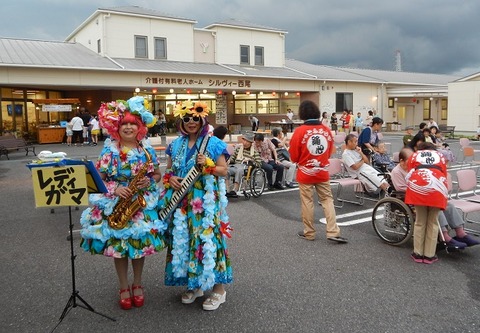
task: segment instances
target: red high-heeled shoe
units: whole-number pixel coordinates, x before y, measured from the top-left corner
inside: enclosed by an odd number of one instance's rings
[[[132,308],[132,299],[130,291],[130,288],[126,288],[128,289],[121,289],[119,292],[120,298],[119,303],[120,307],[124,310],[128,310]],[[129,296],[126,298],[122,298],[122,293],[125,293],[128,292]]]
[[[143,287],[140,285],[136,286],[132,285],[132,295],[133,305],[136,307],[142,307],[144,304],[144,300]],[[141,295],[136,295],[135,296],[134,291],[138,289],[139,289],[143,292],[142,293]]]

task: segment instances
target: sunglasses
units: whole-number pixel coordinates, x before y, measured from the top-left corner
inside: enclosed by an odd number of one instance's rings
[[[191,120],[196,123],[200,121],[200,117],[198,116],[191,116],[193,117],[188,116],[184,116],[183,118],[183,122],[186,123],[190,122]]]

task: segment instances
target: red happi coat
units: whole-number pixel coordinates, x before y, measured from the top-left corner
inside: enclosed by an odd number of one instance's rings
[[[435,150],[421,150],[414,153],[408,160],[408,166],[409,172],[407,176],[407,189],[405,199],[406,204],[433,207],[437,207],[443,210],[446,208],[448,196],[447,181],[447,171],[445,158],[442,154]]]
[[[329,174],[327,168],[329,164],[329,158],[333,150],[334,143],[332,134],[330,129],[322,124],[318,121],[306,121],[303,125],[297,128],[294,132],[290,142],[290,146],[289,150],[291,161],[298,164],[297,175],[297,180],[299,183],[312,184],[329,181]]]

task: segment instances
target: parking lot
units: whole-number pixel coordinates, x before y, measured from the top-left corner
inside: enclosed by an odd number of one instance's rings
[[[318,222],[317,240],[310,243],[295,236],[302,229],[298,189],[265,192],[261,197],[247,200],[241,197],[231,200],[228,209],[234,235],[229,243],[234,273],[234,283],[227,287],[227,302],[214,312],[203,312],[200,301],[184,306],[180,301],[181,288],[167,287],[162,283],[166,252],[147,257],[144,274],[146,305],[142,308],[124,311],[119,308],[117,282],[112,259],[100,256],[92,256],[80,250],[78,233],[74,236],[76,260],[76,282],[79,293],[95,310],[115,318],[115,322],[79,307],[73,308],[55,332],[131,332],[135,331],[190,332],[292,332],[478,332],[480,328],[480,246],[453,253],[438,252],[440,261],[432,265],[415,264],[409,257],[413,246],[411,242],[398,247],[385,244],[376,235],[371,225],[371,210],[375,203],[368,201],[363,206],[347,205],[336,212],[343,236],[349,239],[348,245],[326,241],[322,222]],[[0,160],[2,230],[0,237],[0,257],[3,268],[0,280],[2,288],[0,330],[4,332],[48,332],[55,326],[72,292],[70,256],[70,244],[67,240],[68,224],[68,207],[57,208],[53,214],[46,208],[35,208],[30,171],[24,166],[31,158],[15,152],[10,161]],[[102,147],[67,147],[63,145],[44,145],[36,150],[66,151],[69,157],[95,159]],[[400,136],[390,136],[393,151],[400,147]],[[76,228],[82,210],[72,210]],[[320,220],[324,215],[319,206],[315,217]],[[472,214],[472,218],[480,221],[480,214]],[[460,149],[453,142],[452,149]]]

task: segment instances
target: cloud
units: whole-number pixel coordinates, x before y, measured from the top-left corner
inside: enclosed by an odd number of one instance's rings
[[[312,63],[336,66],[347,66],[391,70],[395,68],[395,50],[400,50],[402,55],[402,66],[405,71],[443,73],[448,74],[461,72],[471,69],[480,72],[480,41],[478,13],[480,13],[480,1],[404,0],[400,1],[356,0],[306,0],[299,2],[288,0],[191,0],[175,1],[137,0],[135,5],[160,11],[169,14],[196,20],[200,28],[212,23],[232,18],[266,26],[287,30],[286,43],[286,57]],[[19,13],[15,15],[4,15],[0,29],[0,35],[4,37],[63,40],[98,8],[131,5],[131,1],[108,0],[99,2],[95,0],[42,0],[38,1],[18,0],[2,3],[2,13]]]

